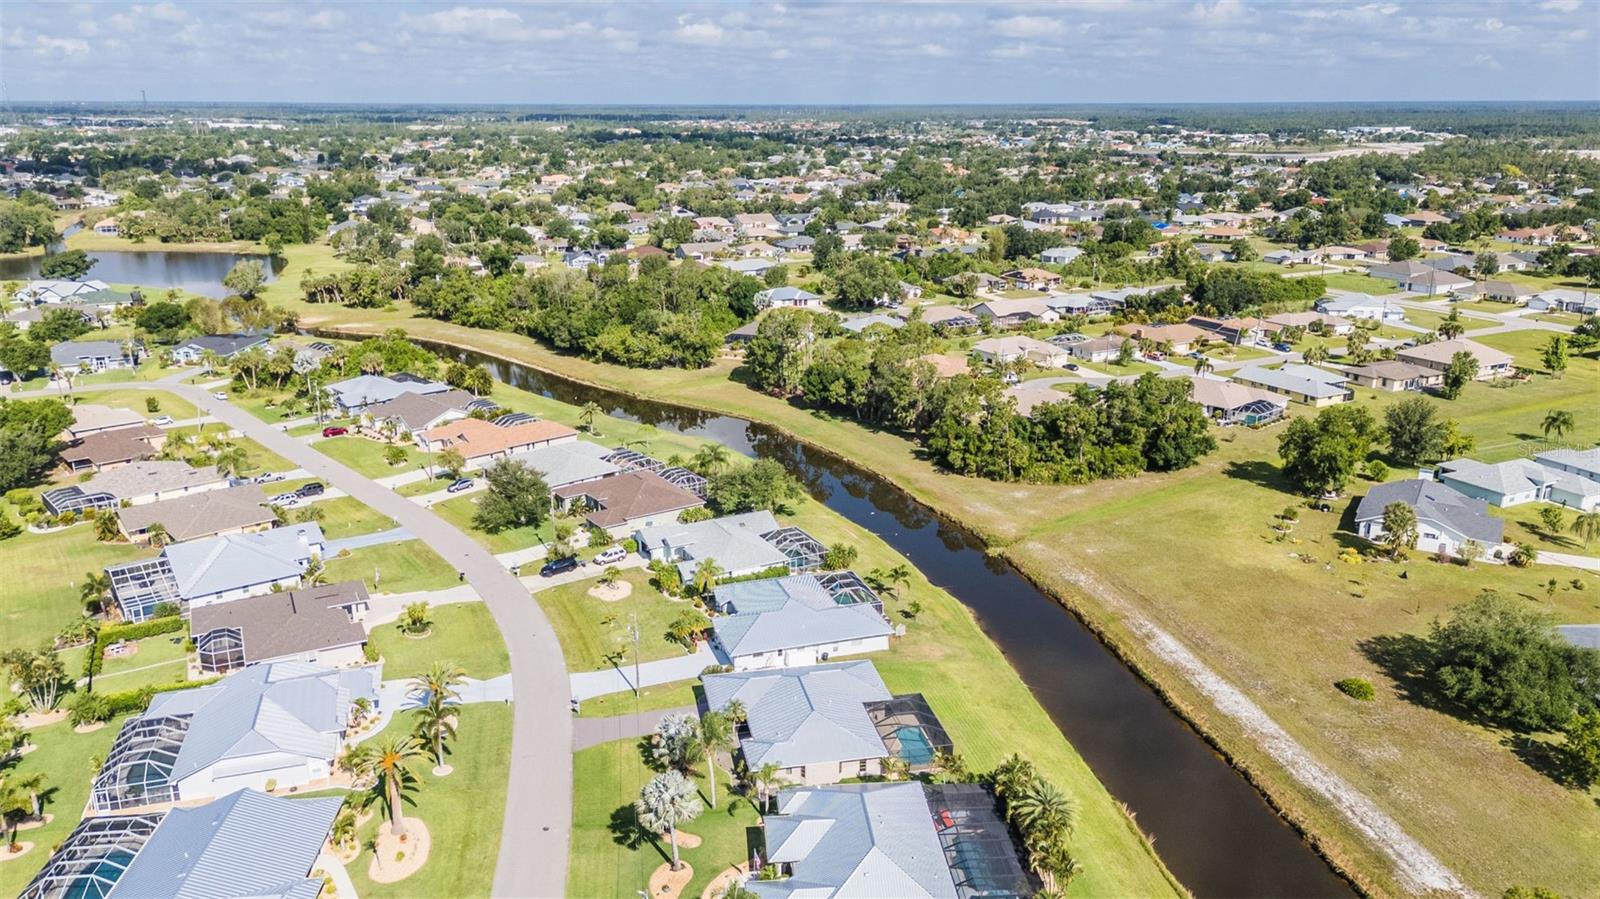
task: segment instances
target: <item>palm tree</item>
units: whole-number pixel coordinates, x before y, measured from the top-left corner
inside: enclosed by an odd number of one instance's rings
[[[43,772],[33,772],[26,774],[12,774],[7,779],[7,784],[28,795],[30,811],[30,817],[37,819],[42,816],[42,805],[41,796],[48,778]]]
[[[897,756],[886,756],[880,762],[880,770],[883,776],[891,780],[900,780],[909,777],[910,767],[907,761]]]
[[[740,700],[736,698],[728,701],[721,710],[722,714],[731,722],[736,725],[745,724],[748,720],[748,713],[746,705]]]
[[[1592,541],[1600,536],[1600,510],[1579,513],[1574,519],[1569,528],[1570,532],[1576,535],[1583,541],[1585,548],[1588,548]]]
[[[1318,343],[1307,347],[1302,354],[1303,361],[1308,364],[1315,365],[1326,361],[1328,357],[1328,350],[1324,344]]]
[[[356,841],[357,833],[357,813],[348,803],[340,809],[333,822],[330,832],[330,839],[333,846],[337,848],[346,848]]]
[[[596,417],[603,416],[604,410],[596,403],[591,401],[585,403],[580,411],[579,418],[585,429],[591,436],[598,436],[594,425]]]
[[[745,772],[745,777],[756,790],[756,814],[764,816],[767,812],[767,798],[789,782],[783,779],[783,768],[776,762],[768,762],[758,768]]]
[[[320,556],[313,556],[302,576],[303,585],[309,587],[321,586],[327,583],[328,577],[325,565]]]
[[[732,747],[734,740],[734,726],[724,713],[711,711],[702,716],[696,742],[699,749],[705,754],[710,788],[709,795],[710,807],[715,809],[717,804],[716,794],[717,775],[716,754]]]
[[[1077,804],[1058,787],[1046,780],[1035,777],[1023,785],[1022,789],[1007,803],[1008,816],[1023,834],[1039,832],[1062,836],[1068,835],[1075,829],[1078,811]]]
[[[714,589],[718,580],[726,572],[710,556],[700,562],[696,568],[693,583],[699,593],[706,594]]]
[[[99,509],[94,512],[94,528],[97,541],[102,542],[111,542],[117,540],[121,535],[120,523],[116,512],[110,509]]]
[[[1194,368],[1195,374],[1199,376],[1203,376],[1214,371],[1215,367],[1210,357],[1202,356],[1195,361]]]
[[[438,661],[433,664],[427,672],[412,679],[411,695],[424,697],[424,703],[418,712],[417,737],[432,747],[436,768],[444,768],[444,745],[446,740],[454,737],[456,730],[456,712],[454,707],[459,705],[460,695],[458,688],[465,680],[465,672],[461,667],[450,662]]]
[[[1541,427],[1545,438],[1549,439],[1553,431],[1557,440],[1562,438],[1575,427],[1575,419],[1572,413],[1566,410],[1553,410],[1548,412],[1541,423]]]
[[[28,816],[31,805],[27,793],[8,780],[0,783],[0,820],[3,820],[7,833],[7,845],[14,853],[19,847],[16,837],[18,827],[21,821]]]
[[[240,478],[252,468],[248,452],[242,446],[232,445],[220,451],[215,459],[215,464],[218,474],[224,475],[235,478]]]
[[[703,809],[692,781],[676,770],[670,770],[653,778],[641,789],[640,798],[633,804],[639,824],[654,833],[667,832],[672,848],[671,870],[677,871],[682,869],[677,838],[677,827],[694,819]]]
[[[426,601],[420,601],[406,605],[403,609],[399,624],[401,630],[409,634],[419,634],[425,632],[431,627],[430,606]]]
[[[158,548],[165,546],[169,538],[168,532],[164,524],[157,522],[150,525],[146,530],[146,534],[152,546]]]
[[[326,517],[326,511],[322,506],[313,504],[298,511],[295,516],[297,521],[303,523],[324,521]]]
[[[403,792],[416,787],[417,779],[409,766],[411,762],[426,756],[426,751],[415,737],[394,735],[377,744],[364,744],[352,752],[349,765],[360,777],[373,779],[373,791],[384,800],[391,827],[391,833],[398,838],[406,835],[401,806]]]
[[[728,463],[729,451],[720,444],[706,444],[697,451],[691,461],[691,466],[700,473],[708,476],[717,472]]]
[[[87,571],[84,576],[84,581],[80,589],[80,597],[85,605],[98,604],[109,594],[111,587],[110,576],[103,571]]]
[[[1452,308],[1449,314],[1436,330],[1439,336],[1445,340],[1453,340],[1461,336],[1466,331],[1461,319],[1459,308]]]

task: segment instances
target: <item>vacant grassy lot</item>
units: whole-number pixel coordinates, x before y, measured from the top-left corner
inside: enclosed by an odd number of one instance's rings
[[[433,505],[432,510],[449,523],[468,534],[494,554],[522,549],[554,541],[554,524],[550,519],[538,527],[524,526],[491,533],[475,528],[472,523],[478,504],[485,494],[480,492],[459,496]]]
[[[360,896],[399,899],[410,897],[488,897],[491,889],[503,825],[507,777],[510,762],[512,709],[502,704],[474,704],[461,708],[457,738],[447,749],[448,762],[455,770],[444,779],[431,774],[432,763],[423,760],[412,766],[418,782],[413,804],[406,804],[404,814],[424,821],[433,843],[429,860],[417,874],[395,884],[376,884],[366,876],[372,855],[366,850],[347,867]],[[362,846],[375,835],[382,818],[376,815],[358,831]],[[385,731],[403,731],[410,728],[410,712],[389,724]],[[539,814],[538,810],[527,810],[526,814]]]
[[[1395,286],[1393,282],[1354,272],[1344,271],[1319,275],[1330,289],[1363,293],[1379,296],[1395,292]]]
[[[384,456],[391,445],[363,437],[353,436],[340,436],[315,441],[311,444],[314,448],[345,465],[360,474],[375,479],[391,476],[415,467],[422,454],[418,453],[414,447],[401,446],[406,458],[402,464],[391,466]]]
[[[151,550],[124,543],[102,543],[95,540],[91,524],[83,523],[63,530],[41,535],[28,532],[0,543],[0,566],[5,586],[0,589],[0,650],[19,647],[34,647],[52,637],[64,624],[81,615],[82,603],[78,592],[86,572],[99,572],[108,565],[154,555]],[[12,521],[18,520],[13,510],[4,512]]]
[[[397,527],[395,521],[363,504],[352,497],[337,497],[315,502],[313,507],[322,511],[323,516],[320,525],[326,537],[332,540],[384,531]],[[297,516],[306,506],[290,511],[291,517]]]
[[[177,421],[187,420],[198,416],[198,411],[194,405],[176,395],[163,391],[131,389],[98,389],[91,391],[76,392],[66,399],[77,403],[100,405],[131,410],[148,418],[168,416]],[[149,411],[146,400],[152,396],[159,402],[157,411]],[[60,397],[59,392],[50,389],[46,395]]]
[[[137,642],[138,652],[132,655],[104,657],[102,671],[95,678],[95,690],[100,693],[139,689],[147,685],[162,685],[187,680],[184,644],[187,633],[181,632],[151,637]],[[78,674],[82,663],[80,657],[77,669],[68,667],[69,674]]]
[[[370,641],[384,659],[385,679],[408,678],[424,672],[435,661],[455,662],[465,669],[469,677],[486,679],[510,672],[509,657],[498,629],[487,607],[482,602],[466,602],[436,606],[429,611],[434,624],[429,636],[422,638],[407,637],[392,623],[376,626],[370,635]]]
[[[55,817],[43,827],[19,832],[18,839],[36,844],[26,856],[0,864],[0,895],[17,895],[45,864],[53,847],[68,836],[79,821],[88,798],[91,780],[91,758],[104,758],[120,729],[123,718],[114,718],[104,727],[87,734],[79,734],[65,721],[29,731],[29,741],[39,747],[24,756],[6,773],[20,778],[36,774],[44,774],[44,812]]]
[[[327,561],[326,571],[329,582],[357,579],[363,581],[372,592],[400,593],[443,589],[458,583],[457,570],[419,539],[415,539],[357,549]]]
[[[1447,318],[1447,314],[1426,310],[1407,308],[1405,312],[1406,321],[1412,324],[1435,331]],[[1497,322],[1464,315],[1459,318],[1459,322],[1468,334],[1473,331],[1496,326]]]
[[[549,618],[561,644],[569,671],[589,671],[612,667],[607,654],[622,652],[625,666],[633,661],[632,641],[628,633],[630,622],[637,621],[640,634],[639,657],[645,661],[680,656],[686,653],[684,646],[667,638],[667,627],[682,611],[693,607],[686,601],[672,601],[651,586],[648,572],[631,568],[622,575],[634,588],[628,597],[616,602],[605,602],[586,593],[597,581],[587,580],[539,591],[533,595]]]

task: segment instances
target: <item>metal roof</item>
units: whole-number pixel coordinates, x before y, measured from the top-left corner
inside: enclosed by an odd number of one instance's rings
[[[734,583],[717,588],[716,595],[718,605],[732,612],[712,619],[717,643],[731,657],[890,636],[894,629],[871,604],[840,604],[815,577],[808,575],[791,576]]]
[[[290,578],[303,573],[311,556],[321,554],[325,540],[320,526],[313,521],[251,534],[232,534],[167,546],[163,552],[171,567],[180,596],[186,600]]]
[[[742,751],[752,768],[770,761],[786,767],[884,757],[888,753],[867,711],[866,703],[893,698],[872,663],[863,660],[803,667],[708,675],[703,680],[708,707],[719,710],[736,698],[745,705],[750,736],[741,741]]]

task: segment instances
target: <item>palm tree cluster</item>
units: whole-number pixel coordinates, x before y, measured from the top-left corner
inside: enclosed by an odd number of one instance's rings
[[[457,709],[460,702],[460,686],[465,682],[465,671],[455,663],[439,661],[433,664],[427,672],[414,678],[411,683],[411,694],[423,702],[416,715],[416,737],[432,749],[436,770],[445,768],[445,743],[456,735]]]
[[[1063,895],[1071,881],[1083,869],[1066,846],[1076,824],[1077,804],[1058,787],[1038,774],[1032,763],[1013,754],[999,765],[990,775],[992,789],[1002,805],[1005,817],[1020,835],[1031,866],[1044,882],[1046,893]]]

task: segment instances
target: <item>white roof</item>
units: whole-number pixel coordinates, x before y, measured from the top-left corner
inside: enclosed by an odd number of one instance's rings
[[[770,762],[786,767],[883,757],[888,753],[866,710],[865,703],[893,698],[872,663],[864,660],[813,666],[708,675],[702,679],[709,709],[720,709],[736,698],[746,706],[750,736],[740,744],[752,768]]]

